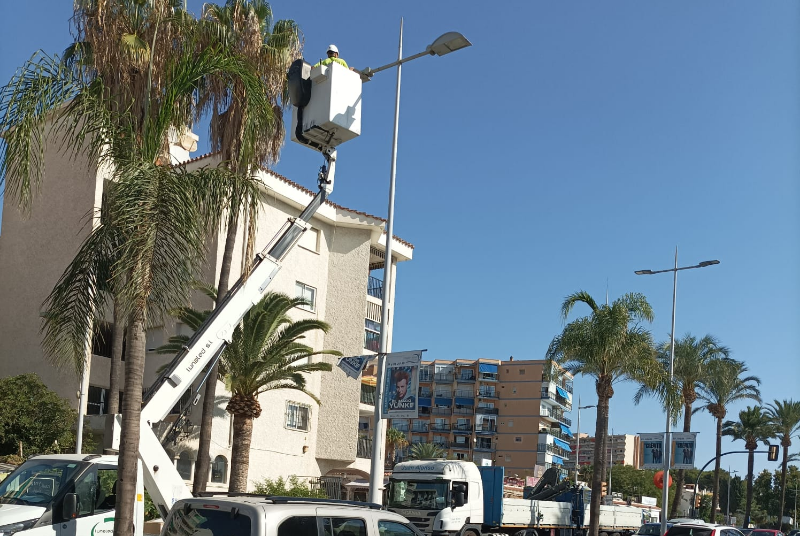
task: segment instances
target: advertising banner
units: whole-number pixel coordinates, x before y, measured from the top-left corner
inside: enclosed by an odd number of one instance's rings
[[[383,380],[383,395],[381,413],[381,419],[402,418],[418,418],[418,404],[416,396],[418,392],[419,370],[422,355],[422,351],[412,351],[408,352],[396,352],[385,354],[385,372]]]
[[[339,359],[338,365],[350,378],[358,379],[358,378],[370,359],[375,357],[371,355],[364,355],[362,356],[357,356],[343,357]]]
[[[672,433],[672,467],[676,469],[690,469],[694,468],[694,462],[696,447],[696,433],[692,432],[686,433],[682,432],[680,433]]]
[[[664,461],[663,458],[664,448],[664,433],[658,433],[654,434],[639,434],[641,447],[642,469],[662,469]]]

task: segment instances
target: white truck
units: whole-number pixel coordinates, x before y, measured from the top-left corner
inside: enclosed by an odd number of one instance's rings
[[[289,219],[263,251],[258,254],[248,276],[236,283],[167,369],[163,371],[143,399],[138,458],[139,456],[134,529],[135,536],[143,535],[144,515],[144,488],[148,491],[161,515],[165,519],[175,502],[193,496],[151,427],[164,419],[208,366],[217,359],[245,314],[262,299],[269,285],[281,267],[281,262],[299,240],[313,216],[333,189],[337,145],[360,134],[361,85],[359,75],[336,64],[313,68],[299,59],[289,74],[290,91],[297,116],[309,102],[313,77],[315,99],[327,102],[313,107],[297,125],[292,138],[322,153],[326,161],[318,174],[318,193],[298,217]],[[0,536],[23,534],[27,536],[97,536],[113,534],[118,457],[94,455],[51,455],[31,458],[9,475],[0,485]],[[107,424],[104,439],[109,449],[118,450],[121,416],[116,414]],[[194,386],[197,394],[201,386]]]
[[[503,467],[477,467],[473,462],[442,460],[419,460],[400,463],[395,467],[389,481],[387,508],[406,517],[428,536],[480,536],[486,534],[500,534],[526,536],[570,536],[585,533],[589,520],[589,489],[568,489],[565,483],[535,492],[539,496],[550,496],[547,500],[535,499],[503,498]],[[626,536],[634,533],[642,525],[643,513],[641,508],[626,506],[601,506],[600,534],[607,536]]]

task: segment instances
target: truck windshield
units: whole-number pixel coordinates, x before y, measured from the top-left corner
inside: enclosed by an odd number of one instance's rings
[[[390,508],[410,508],[431,509],[442,510],[447,504],[448,482],[444,481],[414,481],[390,479],[388,506]]]
[[[79,462],[75,461],[35,459],[27,461],[4,479],[0,484],[0,503],[21,504],[39,506],[44,506],[51,501],[83,465]]]

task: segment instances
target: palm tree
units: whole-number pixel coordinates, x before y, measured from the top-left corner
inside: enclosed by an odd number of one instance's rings
[[[209,4],[204,5],[203,24],[206,42],[232,51],[247,60],[266,85],[270,106],[256,112],[260,117],[261,128],[247,129],[246,116],[254,112],[231,96],[246,90],[243,84],[211,77],[199,104],[199,111],[212,110],[210,138],[212,150],[220,152],[222,161],[233,172],[248,178],[251,169],[276,162],[284,139],[282,118],[287,71],[290,64],[300,53],[299,31],[294,21],[278,21],[273,25],[272,9],[265,0],[228,0],[224,6]],[[240,212],[248,208],[251,227],[255,224],[258,200],[255,196],[239,195],[233,197],[228,212],[226,236],[219,276],[219,291],[214,305],[219,307],[227,294]],[[193,486],[194,494],[205,490],[209,474],[211,434],[217,381],[207,381],[204,393],[201,427]],[[245,262],[251,260],[256,228],[252,227],[247,234]],[[216,364],[209,377],[217,379],[218,371]]]
[[[747,490],[746,495],[746,506],[743,526],[749,526],[753,492],[753,482],[754,452],[760,440],[767,444],[767,439],[774,437],[774,428],[768,414],[763,411],[762,407],[757,405],[752,407],[748,406],[745,410],[739,411],[739,421],[727,421],[723,424],[722,435],[731,437],[735,440],[745,440],[745,448],[749,451],[748,456]]]
[[[768,404],[766,411],[775,429],[775,433],[781,441],[783,456],[781,472],[781,509],[779,515],[783,517],[785,504],[786,482],[789,459],[789,448],[792,446],[791,437],[800,431],[800,401],[796,402],[790,399],[780,402],[776,399],[773,404]]]
[[[554,338],[547,351],[547,359],[558,364],[573,374],[584,374],[594,377],[598,401],[595,436],[599,442],[594,449],[593,467],[598,468],[592,475],[592,490],[600,490],[605,477],[606,460],[605,456],[608,431],[609,403],[614,394],[613,383],[623,380],[632,380],[646,385],[654,389],[664,372],[656,358],[652,335],[638,324],[643,321],[652,322],[654,314],[650,305],[642,294],[629,293],[616,300],[610,305],[598,305],[592,297],[583,290],[566,297],[561,307],[561,315],[564,322],[576,304],[583,303],[589,306],[592,314],[567,324],[561,334]],[[598,534],[601,493],[592,493],[589,535]]]
[[[673,379],[670,383],[668,373],[670,364],[671,350],[670,340],[659,345],[658,358],[667,374],[663,376],[665,380],[654,390],[642,385],[633,399],[637,405],[645,395],[656,395],[665,407],[669,408],[670,388],[675,389],[684,409],[683,416],[683,432],[691,432],[691,422],[693,405],[697,398],[696,387],[708,379],[708,364],[711,360],[728,357],[729,349],[720,345],[719,341],[709,334],[699,339],[687,333],[685,336],[675,341],[673,369]],[[677,470],[677,477],[673,487],[677,490],[683,489],[685,478],[685,469]],[[670,509],[670,517],[676,516],[681,497],[681,493],[676,493]]]
[[[405,435],[403,432],[394,428],[388,428],[386,435],[386,452],[390,454],[387,458],[394,466],[396,455],[396,451],[398,448],[402,448],[408,445]]]
[[[697,399],[704,403],[692,412],[704,410],[708,411],[716,420],[716,454],[710,522],[714,523],[716,511],[719,505],[719,485],[720,465],[722,450],[722,442],[723,420],[727,413],[727,407],[732,403],[743,400],[754,400],[760,402],[760,393],[758,387],[760,379],[754,376],[743,376],[748,370],[744,363],[728,358],[712,360],[707,366],[709,374],[708,378],[697,386]]]
[[[200,47],[194,25],[176,0],[131,1],[127,0],[80,0],[75,3],[74,23],[76,40],[67,61],[40,53],[35,54],[0,92],[0,131],[5,132],[0,147],[0,181],[5,181],[6,193],[26,212],[45,176],[44,153],[53,144],[72,156],[109,169],[111,192],[103,209],[108,217],[91,231],[45,303],[43,326],[45,351],[55,363],[71,363],[79,374],[83,371],[85,342],[95,320],[100,316],[106,291],[115,293],[127,323],[127,346],[117,508],[114,533],[128,533],[133,523],[145,348],[145,326],[176,304],[185,302],[191,277],[200,270],[208,230],[217,225],[223,208],[228,206],[236,178],[217,170],[186,171],[183,167],[168,167],[168,135],[171,129],[184,129],[196,115],[198,90],[209,76],[228,76],[230,80],[241,80],[249,90],[233,98],[247,100],[249,110],[269,106],[262,81],[254,74],[246,61],[221,48]]]
[[[292,320],[288,314],[292,309],[307,304],[303,298],[292,298],[282,293],[267,293],[264,298],[245,315],[241,323],[234,332],[231,343],[224,351],[221,358],[226,372],[226,385],[232,394],[226,410],[233,415],[233,442],[229,492],[246,492],[253,419],[260,417],[261,411],[258,395],[271,390],[291,389],[303,392],[319,404],[319,400],[306,390],[305,373],[333,370],[331,364],[326,362],[311,362],[309,358],[316,355],[342,355],[337,350],[316,350],[300,342],[306,334],[318,330],[327,333],[330,328],[326,322],[315,319]]]
[[[445,450],[435,443],[417,443],[412,445],[409,458],[412,460],[416,460],[437,459],[444,458],[446,454]]]

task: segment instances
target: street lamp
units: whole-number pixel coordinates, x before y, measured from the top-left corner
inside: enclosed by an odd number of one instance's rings
[[[369,80],[374,73],[396,66],[397,70],[396,95],[388,204],[384,269],[384,290],[382,298],[381,324],[374,417],[375,421],[372,450],[369,495],[370,502],[382,504],[383,472],[383,462],[385,435],[385,427],[381,416],[383,392],[383,376],[385,365],[385,355],[388,351],[388,300],[392,287],[392,244],[394,217],[394,203],[400,97],[402,64],[425,55],[434,55],[441,56],[472,45],[464,36],[456,32],[449,32],[442,35],[427,47],[425,51],[406,58],[402,57],[403,20],[401,18],[397,61],[375,69],[366,68],[361,72],[363,80]]]
[[[668,272],[673,272],[672,326],[671,331],[669,375],[670,384],[672,383],[674,375],[675,331],[676,294],[677,286],[677,271],[706,267],[721,263],[717,260],[704,261],[696,265],[678,268],[678,250],[676,245],[675,254],[675,263],[674,268],[662,270],[639,270],[635,271],[635,275],[651,275]],[[667,409],[666,424],[664,440],[664,453],[663,486],[661,520],[660,534],[665,534],[666,530],[668,508],[669,478],[670,457],[671,443],[670,439],[671,427],[671,415],[668,407]]]
[[[727,493],[726,516],[726,523],[730,525],[730,491],[732,480],[731,475],[739,472],[735,470],[731,470],[729,465],[729,469],[728,488]]]
[[[580,438],[580,410],[583,409],[596,408],[596,405],[592,405],[580,406],[580,394],[579,397],[577,411],[577,426],[576,437],[575,470],[575,485],[578,486],[579,460]]]

